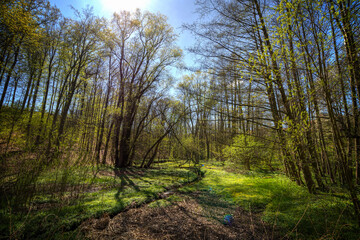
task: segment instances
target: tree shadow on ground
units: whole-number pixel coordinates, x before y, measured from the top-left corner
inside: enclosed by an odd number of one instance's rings
[[[120,178],[121,182],[120,186],[118,190],[120,191],[124,189],[125,187],[126,186],[130,186],[136,190],[137,192],[140,191],[140,188],[127,176],[129,171],[125,169],[116,169],[115,171],[115,175]]]
[[[127,168],[127,173],[130,173],[132,177],[133,177],[149,184],[152,184],[152,182],[147,180],[142,177],[143,176],[146,174],[143,172],[135,171],[134,169],[130,168],[128,170]]]
[[[82,226],[82,230],[88,238],[93,239],[185,239],[189,240],[196,239],[266,239],[278,239],[279,236],[275,236],[270,226],[264,225],[259,216],[254,215],[224,202],[213,194],[204,192],[199,192],[193,195],[189,194],[182,195],[182,201],[179,201],[170,206],[153,208],[146,206],[135,208],[117,215],[109,221],[108,225],[103,229],[96,229],[97,224],[102,219],[92,219]],[[225,224],[218,220],[224,218],[224,213],[231,214],[234,218],[233,224]],[[219,208],[216,212],[210,213],[213,209],[211,208]],[[212,218],[211,215],[216,216]]]
[[[190,194],[188,196],[197,201],[197,203],[205,209],[207,209],[206,214],[206,216],[215,220],[222,223],[223,221],[223,216],[229,214],[234,211],[236,210],[236,206],[232,203],[231,203],[216,195],[216,194],[209,191],[197,191],[199,192],[194,192]]]
[[[115,198],[120,205],[124,206],[124,203],[120,195],[125,189],[128,186],[132,187],[136,192],[140,192],[140,188],[127,176],[127,170],[125,169],[115,169],[115,177],[121,178],[120,179],[121,182],[116,194],[115,193]]]

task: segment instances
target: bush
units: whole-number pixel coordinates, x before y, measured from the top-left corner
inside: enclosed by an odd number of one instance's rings
[[[261,160],[265,159],[268,154],[268,150],[266,149],[264,144],[256,139],[255,137],[246,135],[238,135],[233,138],[233,143],[229,146],[228,146],[223,149],[223,153],[226,160],[230,161],[235,163],[244,165],[245,169],[250,170],[250,164],[260,164]]]

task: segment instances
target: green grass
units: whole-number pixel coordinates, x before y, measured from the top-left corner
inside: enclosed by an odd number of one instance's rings
[[[10,209],[1,209],[0,239],[9,235],[9,228],[12,232],[17,231],[16,237],[21,238],[53,238],[55,235],[57,238],[70,237],[65,234],[74,234],[73,230],[83,221],[91,217],[98,217],[105,213],[113,215],[125,209],[126,207],[141,204],[157,198],[158,194],[165,191],[169,188],[174,187],[195,179],[196,175],[188,169],[182,168],[176,168],[170,164],[162,164],[162,168],[150,169],[144,171],[133,168],[126,170],[126,174],[121,173],[119,176],[107,176],[99,173],[95,179],[91,173],[91,168],[73,168],[66,171],[56,171],[48,172],[39,177],[38,183],[43,185],[59,183],[66,175],[66,186],[78,185],[91,186],[92,191],[86,191],[75,199],[71,199],[71,193],[66,191],[64,195],[39,194],[32,201],[30,205],[36,206],[40,204],[52,204],[52,207],[30,212],[18,212],[10,214]],[[100,171],[105,172],[109,175],[114,171],[110,168],[104,168]],[[167,200],[170,201],[176,201],[175,196]]]
[[[164,207],[172,205],[172,204],[180,201],[184,199],[183,198],[177,195],[172,195],[165,199],[160,199],[152,202],[147,206],[151,208]]]
[[[297,185],[281,174],[254,171],[238,173],[225,172],[226,166],[206,164],[202,169],[206,171],[205,176],[201,181],[193,183],[179,189],[180,193],[186,194],[200,191],[207,194],[197,194],[197,201],[208,210],[208,217],[221,221],[224,214],[233,212],[237,206],[262,214],[263,220],[279,229],[283,237],[287,235],[294,239],[358,239],[359,229],[354,218],[352,206],[347,195],[343,193],[335,195],[320,193],[316,195],[309,194],[305,188]],[[91,191],[86,191],[75,198],[71,198],[71,192],[66,192],[62,195],[42,193],[34,197],[30,205],[37,206],[42,204],[52,206],[37,210],[10,213],[10,209],[1,209],[0,238],[9,236],[9,230],[17,231],[16,238],[78,238],[77,232],[73,230],[83,221],[92,217],[99,217],[105,213],[114,215],[128,207],[158,198],[158,194],[172,187],[194,180],[196,176],[195,171],[191,171],[187,168],[177,168],[177,163],[163,163],[156,164],[154,169],[143,170],[132,168],[126,170],[127,174],[121,174],[112,177],[113,168],[101,168],[99,173],[94,177],[94,169],[90,167],[72,168],[65,171],[56,170],[48,171],[39,177],[37,184],[44,185],[59,184],[63,180],[69,186],[91,186]],[[184,196],[175,194],[165,199],[160,199],[150,203],[148,207],[163,207],[182,200]]]
[[[273,174],[257,172],[248,172],[244,174],[230,173],[225,171],[222,167],[213,165],[209,166],[205,166],[206,172],[205,177],[202,181],[192,185],[181,188],[181,192],[207,191],[215,194],[223,198],[224,200],[254,212],[261,212],[263,220],[270,224],[275,225],[281,230],[283,235],[287,234],[296,239],[315,239],[324,238],[331,239],[335,238],[340,239],[359,239],[358,235],[359,229],[356,224],[351,203],[348,197],[347,198],[325,194],[312,195],[308,193],[306,189],[295,184],[281,174]]]

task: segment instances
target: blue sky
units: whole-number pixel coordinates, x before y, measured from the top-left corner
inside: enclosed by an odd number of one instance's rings
[[[157,13],[158,12],[168,16],[168,23],[174,28],[176,33],[179,35],[178,44],[184,51],[184,60],[187,65],[193,65],[194,63],[191,56],[185,51],[187,47],[191,47],[194,43],[193,37],[188,33],[181,29],[182,24],[194,22],[197,18],[195,12],[196,7],[194,3],[196,0],[50,0],[51,4],[57,6],[65,17],[73,17],[73,11],[70,6],[72,6],[76,9],[80,10],[88,5],[93,6],[95,15],[96,15],[110,19],[113,12],[123,10],[133,11],[137,8]]]

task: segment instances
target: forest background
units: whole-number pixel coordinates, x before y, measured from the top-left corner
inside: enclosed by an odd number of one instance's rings
[[[360,138],[359,109],[360,83],[359,2],[339,0],[316,1],[296,0],[267,1],[257,0],[196,0],[198,20],[182,27],[196,38],[196,44],[187,51],[197,55],[197,66],[186,66],[182,60],[184,53],[176,44],[177,36],[164,15],[138,10],[132,12],[120,11],[108,19],[97,17],[91,7],[74,11],[74,18],[64,18],[58,9],[46,1],[5,0],[0,3],[0,136],[1,166],[0,187],[2,192],[1,205],[6,209],[26,208],[37,194],[39,183],[45,173],[62,170],[52,185],[60,187],[59,192],[66,192],[66,184],[75,169],[86,167],[95,171],[105,165],[120,169],[135,167],[151,168],[155,162],[170,161],[190,162],[198,167],[199,163],[217,162],[235,169],[276,171],[284,174],[298,185],[306,187],[309,193],[339,193],[351,203],[353,216],[360,223],[359,185],[360,181]],[[186,72],[183,76],[174,78],[173,73]],[[175,66],[183,71],[175,71]]]

